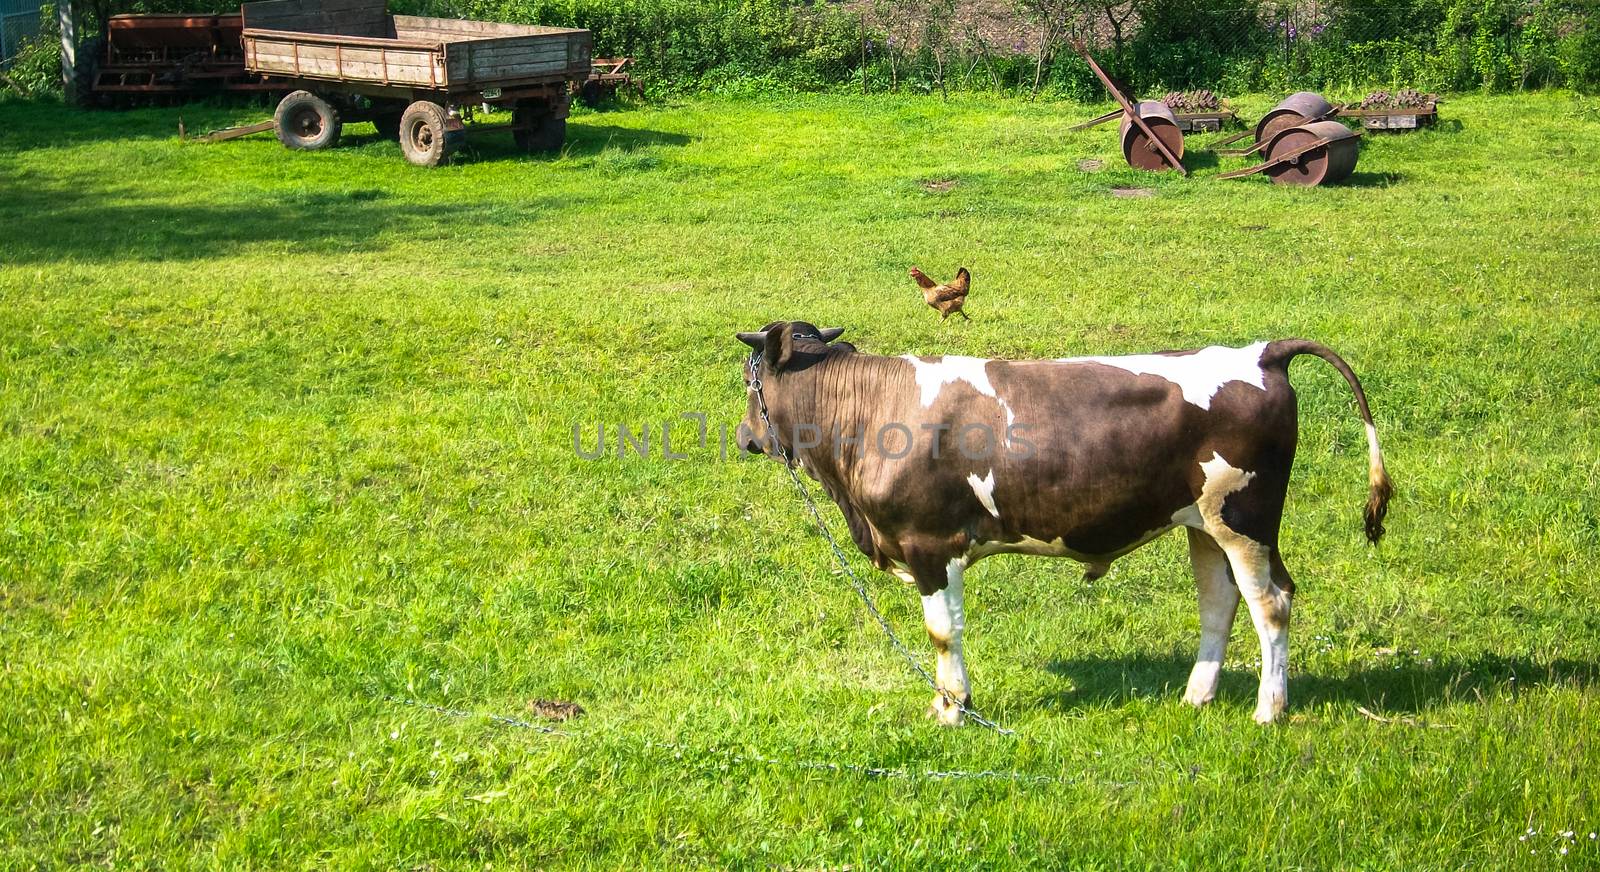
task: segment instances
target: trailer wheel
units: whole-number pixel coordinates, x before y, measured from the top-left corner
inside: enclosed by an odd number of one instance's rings
[[[390,112],[374,115],[372,120],[377,132],[381,138],[393,141],[398,139],[403,111]]]
[[[332,147],[337,144],[342,128],[339,112],[331,104],[308,91],[297,90],[284,97],[277,107],[274,118],[276,134],[285,147],[296,150],[318,150]]]
[[[579,89],[579,98],[584,105],[593,108],[599,107],[606,95],[605,90],[600,81],[592,79],[584,82]]]
[[[512,127],[515,142],[520,149],[531,152],[558,152],[564,144],[566,129],[566,119],[552,117],[553,113],[544,105],[532,106],[518,106],[514,109]]]
[[[436,166],[447,157],[455,144],[447,129],[448,115],[444,107],[436,103],[426,100],[414,102],[407,107],[400,120],[398,136],[404,154],[407,160],[415,165],[429,167]]]
[[[94,88],[106,50],[106,41],[104,37],[95,37],[78,47],[74,67],[74,94],[68,95],[79,108],[105,108],[110,106],[110,99],[95,92]]]

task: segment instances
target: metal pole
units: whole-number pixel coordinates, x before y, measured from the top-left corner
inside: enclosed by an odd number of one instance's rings
[[[76,43],[71,0],[58,0],[57,7],[61,49],[61,71],[63,86],[63,96],[69,102],[76,102]]]
[[[866,18],[864,10],[860,16],[860,62],[862,82],[862,95],[868,94],[867,73],[867,49]]]

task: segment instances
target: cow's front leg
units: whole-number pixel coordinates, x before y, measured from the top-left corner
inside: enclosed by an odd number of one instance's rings
[[[962,654],[962,633],[964,628],[963,583],[965,561],[957,557],[949,561],[943,572],[918,573],[916,579],[921,595],[926,631],[937,653],[936,682],[938,691],[928,713],[944,726],[960,726],[964,719],[961,704],[970,705],[971,695]]]

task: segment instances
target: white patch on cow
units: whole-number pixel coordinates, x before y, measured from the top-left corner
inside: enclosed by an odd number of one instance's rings
[[[1083,556],[1065,546],[1063,540],[1059,537],[1052,541],[1045,541],[1024,535],[1019,542],[988,541],[975,544],[968,552],[968,560],[1004,553],[1014,553],[1053,557],[1065,557],[1088,560]]]
[[[1009,430],[1015,421],[1015,415],[1014,411],[1008,402],[1003,398],[997,398],[997,402],[1005,415],[1007,432],[1007,439],[1009,435]]]
[[[965,478],[984,507],[994,518],[999,519],[1000,515],[993,496],[995,481],[994,471],[991,467],[986,477],[980,478],[974,473],[969,475]]]
[[[1147,354],[1122,356],[1096,356],[1057,359],[1063,363],[1095,363],[1118,368],[1136,374],[1159,376],[1179,386],[1186,401],[1203,409],[1209,409],[1211,400],[1224,385],[1237,380],[1265,391],[1264,372],[1259,363],[1267,342],[1259,342],[1242,348],[1210,346],[1190,354],[1178,355]]]
[[[965,559],[953,558],[946,566],[947,583],[944,589],[922,597],[925,625],[929,633],[940,640],[948,640],[958,635],[964,628],[964,607],[962,597],[963,592]]]
[[[1000,436],[1001,445],[1009,451],[1011,444],[1011,430],[1015,421],[1015,415],[1014,411],[1008,402],[1003,398],[997,396],[996,399],[1000,409],[1004,412],[1005,418],[1005,427]]]
[[[1172,514],[1171,518],[1174,525],[1200,529],[1204,529],[1204,521],[1197,504],[1193,503],[1178,510]]]
[[[1223,502],[1227,496],[1246,487],[1256,474],[1252,471],[1247,471],[1234,467],[1214,450],[1212,458],[1199,464],[1206,477],[1201,497],[1195,505],[1203,520],[1221,525],[1221,511]]]
[[[916,380],[920,390],[922,407],[931,407],[945,384],[965,381],[981,394],[998,399],[996,392],[988,377],[986,370],[989,359],[961,356],[945,356],[931,360],[925,360],[909,354],[902,357],[914,366]]]

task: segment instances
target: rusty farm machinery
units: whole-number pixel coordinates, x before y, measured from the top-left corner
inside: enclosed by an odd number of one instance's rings
[[[1275,183],[1305,186],[1335,184],[1348,178],[1356,168],[1361,130],[1352,130],[1336,118],[1358,119],[1364,130],[1404,130],[1432,124],[1437,117],[1437,97],[1403,89],[1396,93],[1374,92],[1358,104],[1336,106],[1317,93],[1302,91],[1286,97],[1252,127],[1208,147],[1219,155],[1257,157],[1261,163],[1217,175],[1228,180],[1263,173]],[[1189,174],[1183,163],[1185,132],[1219,131],[1222,125],[1239,121],[1233,109],[1211,92],[1169,93],[1160,101],[1141,101],[1132,96],[1132,90],[1112,78],[1098,64],[1080,40],[1071,44],[1119,105],[1119,109],[1069,128],[1079,131],[1120,117],[1119,141],[1124,158],[1131,168]],[[1218,148],[1253,136],[1254,144],[1246,148],[1223,150]]]

